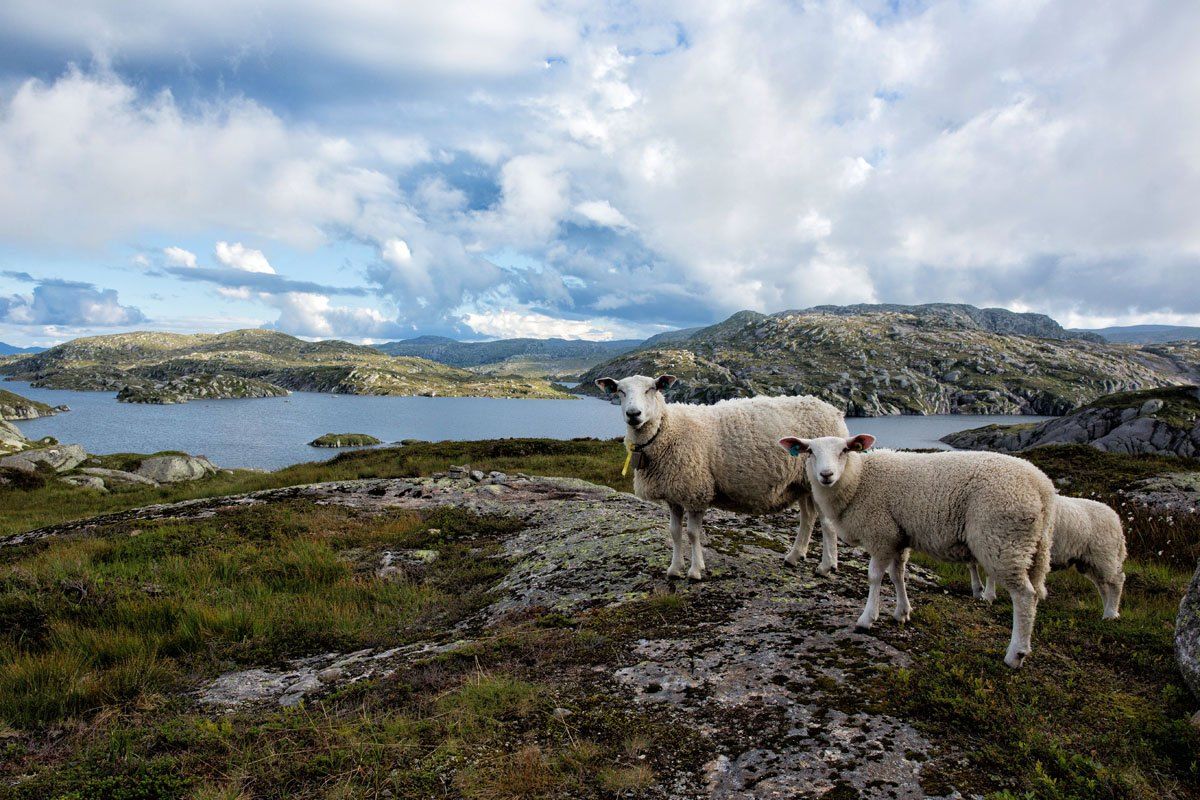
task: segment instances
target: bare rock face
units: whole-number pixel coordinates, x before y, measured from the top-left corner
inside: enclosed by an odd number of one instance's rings
[[[1176,655],[1180,670],[1185,681],[1196,697],[1200,700],[1200,562],[1182,601],[1176,623],[1175,642]]]
[[[1038,424],[993,425],[952,433],[940,440],[959,449],[982,449],[1013,452],[1037,446],[1055,444],[1086,444],[1103,451],[1133,454],[1177,455],[1184,457],[1200,457],[1200,389],[1192,386],[1116,394],[1100,398],[1094,403],[1068,415]]]
[[[54,445],[47,447],[27,450],[0,458],[0,467],[10,468],[32,473],[38,470],[39,465],[45,465],[57,472],[65,472],[77,466],[87,458],[87,454],[80,445]]]

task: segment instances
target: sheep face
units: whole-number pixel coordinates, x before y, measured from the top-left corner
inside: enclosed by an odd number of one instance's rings
[[[779,440],[779,445],[797,457],[807,453],[809,457],[806,466],[809,479],[813,484],[828,487],[834,486],[843,475],[849,453],[866,451],[874,444],[875,438],[868,434],[861,434],[850,438],[836,437],[823,437],[808,439],[789,437]]]
[[[656,379],[646,376],[636,375],[617,380],[610,378],[601,378],[595,383],[609,395],[615,394],[619,397],[624,418],[628,426],[636,430],[661,419],[665,402],[661,392],[677,380],[673,375],[663,375]]]

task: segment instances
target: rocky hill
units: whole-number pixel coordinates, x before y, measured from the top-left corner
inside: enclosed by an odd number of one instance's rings
[[[834,307],[765,315],[747,310],[664,347],[653,347],[623,355],[585,373],[579,391],[596,394],[592,381],[600,377],[671,372],[683,379],[668,393],[671,400],[706,403],[737,396],[814,394],[846,410],[849,415],[968,413],[1060,415],[1103,394],[1195,381],[1200,371],[1200,343],[1143,346],[1117,345],[1072,337],[1049,318],[973,307],[936,305],[913,307]]]
[[[983,449],[1013,452],[1047,444],[1087,444],[1100,450],[1121,453],[1175,455],[1192,458],[1200,456],[1200,386],[1175,386],[1111,394],[1099,398],[1068,415],[1041,423],[1009,426],[987,426],[949,434],[941,441],[961,449]]]
[[[217,398],[274,396],[287,390],[386,395],[529,397],[567,397],[544,381],[518,378],[489,379],[464,370],[418,358],[392,358],[373,349],[336,340],[308,342],[277,332],[253,329],[217,334],[180,334],[140,332],[77,339],[37,354],[0,362],[0,374],[28,381],[39,387],[118,392],[129,402],[182,402],[196,397]]]

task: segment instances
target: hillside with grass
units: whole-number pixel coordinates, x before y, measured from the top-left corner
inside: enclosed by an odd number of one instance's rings
[[[1200,703],[1183,684],[1172,655],[1172,620],[1200,548],[1198,514],[1162,507],[1141,488],[1166,472],[1200,475],[1200,461],[1109,454],[1085,447],[1046,447],[1029,454],[1065,491],[1112,502],[1125,520],[1131,557],[1121,620],[1102,622],[1094,588],[1073,571],[1052,573],[1039,613],[1033,656],[1019,673],[1000,664],[1011,612],[973,601],[964,568],[918,559],[910,583],[914,620],[859,635],[850,628],[865,595],[865,563],[848,548],[839,574],[828,580],[781,564],[797,520],[791,513],[756,518],[709,512],[709,581],[692,585],[662,578],[667,555],[664,514],[624,493],[619,441],[508,440],[431,443],[357,452],[272,473],[226,472],[187,484],[94,494],[49,480],[0,487],[0,646],[0,797],[308,798],[349,797],[577,798],[726,796],[1200,798],[1200,731],[1187,720]]]
[[[1140,346],[1111,344],[1073,336],[1046,317],[983,309],[974,317],[957,306],[869,307],[820,308],[767,315],[747,311],[687,336],[621,356],[586,372],[578,391],[599,393],[592,383],[598,377],[672,373],[683,379],[666,393],[671,400],[709,403],[735,396],[813,394],[856,416],[904,414],[1063,414],[1101,395],[1196,381],[1200,368],[1200,343]]]
[[[319,391],[345,394],[562,398],[568,396],[541,379],[510,376],[492,378],[420,358],[393,358],[371,348],[338,341],[307,342],[279,332],[255,329],[216,334],[178,334],[143,332],[81,338],[32,355],[0,362],[0,374],[48,388],[116,392],[126,402],[176,403],[198,398],[212,399],[277,396],[290,391]]]

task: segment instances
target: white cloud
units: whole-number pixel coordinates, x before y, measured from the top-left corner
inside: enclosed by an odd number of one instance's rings
[[[619,229],[624,228],[632,228],[633,226],[623,214],[606,200],[594,200],[580,203],[575,206],[574,211],[590,222],[599,226]]]
[[[480,335],[497,338],[515,338],[519,337],[609,340],[614,338],[612,320],[567,320],[527,310],[500,309],[466,313],[462,320]]]
[[[174,246],[170,246],[163,249],[163,254],[168,264],[174,266],[193,268],[197,267],[197,258],[196,254],[182,248]]]
[[[394,338],[408,332],[374,308],[334,306],[329,297],[317,294],[291,292],[278,295],[263,295],[263,300],[280,311],[280,316],[270,327],[295,335],[319,338],[377,339],[384,338]]]
[[[270,265],[262,251],[245,247],[240,243],[231,244],[221,240],[215,247],[215,254],[218,260],[224,265],[231,268],[249,272],[271,274],[276,274],[275,269]],[[195,266],[193,257],[193,263],[187,266]]]

